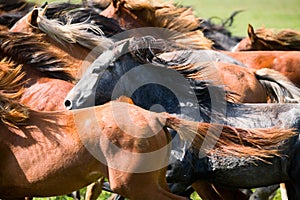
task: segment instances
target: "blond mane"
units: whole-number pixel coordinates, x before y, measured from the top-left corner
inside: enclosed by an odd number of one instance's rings
[[[1,121],[7,125],[12,125],[12,126],[21,124],[25,123],[29,116],[28,108],[18,102],[23,92],[23,86],[24,82],[22,79],[26,73],[21,72],[22,66],[20,65],[16,66],[13,62],[10,62],[5,59],[0,61],[0,113]]]
[[[175,36],[176,43],[180,44],[180,43],[184,46],[188,46],[194,49],[211,49],[213,42],[204,36],[203,31],[197,30],[199,27],[199,20],[193,13],[192,8],[182,7],[175,6],[173,3],[167,2],[163,2],[147,0],[115,0],[117,8],[122,5],[131,12],[135,14],[138,20],[145,22],[151,26],[156,27],[165,28],[180,33]]]

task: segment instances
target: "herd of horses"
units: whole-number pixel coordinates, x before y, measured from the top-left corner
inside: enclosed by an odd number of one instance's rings
[[[300,54],[299,50],[300,32],[288,29],[277,34],[265,29],[256,30],[248,24],[248,38],[233,37],[223,26],[212,25],[194,16],[191,8],[160,2],[122,0],[100,1],[84,1],[80,4],[56,3],[34,6],[20,0],[0,3],[0,60],[0,99],[1,123],[0,152],[2,160],[0,175],[0,199],[14,199],[65,195],[89,185],[88,199],[96,199],[101,192],[103,179],[107,177],[109,190],[119,195],[115,199],[186,199],[195,190],[203,200],[249,199],[249,195],[241,190],[285,183],[288,199],[300,199],[300,103]]]

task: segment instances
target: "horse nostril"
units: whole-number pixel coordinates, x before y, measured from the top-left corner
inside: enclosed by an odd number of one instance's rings
[[[64,104],[66,108],[66,109],[71,110],[72,108],[72,102],[69,100],[65,100]]]

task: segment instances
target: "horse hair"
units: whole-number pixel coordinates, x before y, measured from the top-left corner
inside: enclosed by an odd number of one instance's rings
[[[26,73],[22,73],[21,70],[22,66],[20,64],[16,67],[14,63],[10,62],[6,59],[2,59],[0,62],[0,117],[2,122],[7,125],[11,126],[23,124],[29,117],[29,113],[27,107],[19,103],[18,101],[23,93],[23,86],[24,82],[22,79]]]
[[[52,3],[48,5],[45,15],[48,19],[55,19],[61,22],[65,25],[68,23],[74,24],[79,23],[91,23],[96,25],[100,27],[106,37],[109,37],[121,32],[124,31],[119,25],[117,21],[116,20],[99,15],[99,11],[94,11],[96,10],[92,7],[81,7],[83,6],[78,4],[62,3]]]
[[[44,38],[42,34],[37,35],[35,34],[18,33],[10,32],[0,32],[0,50],[2,57],[7,57],[13,60],[18,63],[28,65],[40,71],[45,75],[52,78],[56,78],[68,81],[74,81],[74,79],[68,71],[69,69],[63,61],[55,54],[48,50],[49,44],[45,43],[42,38]]]
[[[280,50],[300,50],[300,32],[295,30],[283,30],[279,32],[272,31],[271,29],[259,28],[261,29],[256,29],[255,32],[256,36],[261,40],[263,40],[266,44],[270,44],[267,46],[273,47],[272,49],[276,47],[276,48],[280,48]]]

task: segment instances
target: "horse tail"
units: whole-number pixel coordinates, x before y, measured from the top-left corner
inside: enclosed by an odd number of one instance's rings
[[[266,90],[269,97],[271,103],[299,103],[300,101],[300,89],[292,83],[289,79],[279,72],[272,69],[264,68],[261,69],[258,70],[257,69],[255,73],[257,78]]]
[[[292,129],[267,128],[261,129],[248,129],[236,128],[220,124],[216,124],[200,122],[196,122],[183,119],[171,114],[165,113],[163,118],[165,126],[175,130],[179,135],[181,139],[190,141],[194,147],[209,154],[216,154],[223,156],[252,157],[260,160],[264,160],[267,158],[281,155],[281,148],[284,142],[296,134]]]

